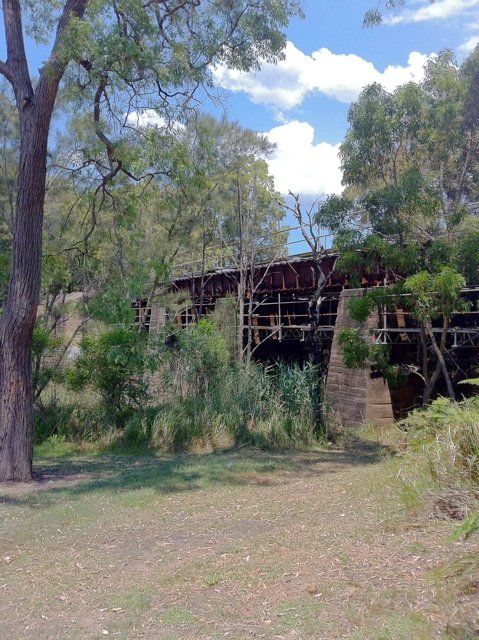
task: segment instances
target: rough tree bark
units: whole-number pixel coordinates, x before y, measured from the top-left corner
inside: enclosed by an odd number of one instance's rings
[[[17,182],[17,194],[12,249],[13,256],[9,287],[0,324],[0,481],[30,481],[32,477],[33,409],[30,350],[40,291],[43,212],[45,196],[47,149],[51,119],[60,81],[65,71],[65,63],[60,61],[58,54],[62,38],[72,16],[82,17],[89,0],[67,0],[59,22],[51,56],[40,72],[39,80],[34,91],[29,73],[23,37],[22,17],[19,0],[3,0],[7,60],[0,63],[0,73],[6,77],[13,87],[20,126],[21,143]]]
[[[40,282],[41,243],[46,171],[46,158],[49,118],[47,113],[38,113],[38,107],[32,107],[21,117],[22,145],[18,177],[19,185],[13,241],[13,261],[10,285],[0,328],[0,480],[31,480],[32,434],[33,425],[30,350],[31,338],[36,316]]]

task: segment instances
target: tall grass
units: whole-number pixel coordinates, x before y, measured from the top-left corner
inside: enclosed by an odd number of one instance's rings
[[[41,402],[35,406],[35,424],[34,443],[38,445],[43,443],[50,438],[66,440],[72,442],[93,442],[113,428],[113,423],[96,394],[92,393],[78,393],[74,392],[63,384],[50,384],[41,396]]]
[[[418,505],[432,510],[435,514],[458,520],[466,519],[479,508],[479,397],[464,400],[455,406],[451,401],[441,398],[435,401],[427,409],[414,412],[400,424],[408,433],[408,449],[402,463],[400,475],[404,488],[404,495]]]
[[[109,434],[116,451],[144,449],[179,451],[195,448],[212,449],[227,446],[243,446],[250,445],[279,448],[298,448],[307,446],[321,439],[323,434],[319,420],[318,370],[310,364],[303,366],[281,364],[267,366],[254,363],[246,366],[235,359],[223,336],[210,321],[201,321],[198,325],[177,333],[174,340],[164,341],[156,348],[158,363],[156,382],[161,388],[161,392],[147,403],[132,412],[120,430],[110,412],[106,412],[98,393],[96,404],[76,393],[75,399],[62,402],[53,395],[38,414],[36,441],[40,443],[53,436],[76,441],[100,439]]]
[[[315,368],[309,365],[304,367],[280,365],[276,367],[252,364],[248,367],[240,364],[230,364],[224,368],[211,370],[204,392],[185,394],[185,386],[181,385],[181,392],[159,411],[153,425],[152,434],[152,446],[179,450],[187,448],[194,444],[215,447],[217,443],[230,441],[234,445],[254,445],[266,447],[291,448],[303,447],[316,441],[321,433],[317,423],[318,410],[317,375]]]

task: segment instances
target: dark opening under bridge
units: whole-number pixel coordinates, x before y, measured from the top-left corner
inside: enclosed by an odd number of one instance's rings
[[[386,273],[382,271],[364,273],[359,282],[353,285],[349,277],[335,269],[337,255],[327,254],[321,258],[320,267],[326,279],[317,310],[317,330],[321,340],[324,363],[327,368],[326,401],[344,427],[367,421],[382,423],[390,422],[418,403],[422,390],[421,378],[413,373],[399,389],[389,389],[375,370],[353,370],[345,368],[335,336],[340,328],[359,326],[349,317],[347,306],[349,299],[361,295],[370,287],[387,286]],[[246,270],[247,285],[244,293],[243,340],[245,345],[249,342],[255,360],[269,361],[281,358],[301,362],[308,358],[312,343],[311,327],[312,299],[318,287],[318,274],[312,254],[303,254],[255,265]],[[186,327],[217,308],[226,297],[237,297],[242,274],[237,266],[214,268],[208,271],[177,275],[172,282],[172,291],[181,294],[187,302],[171,317],[179,326]],[[391,363],[400,363],[419,368],[420,362],[419,329],[408,311],[401,307],[392,312],[386,311],[372,318],[360,329],[366,339],[390,345]],[[448,334],[448,366],[457,379],[466,378],[479,349],[479,288],[470,287],[463,290],[463,297],[471,302],[470,309],[453,317]],[[151,331],[166,322],[168,310],[158,305],[148,306],[146,299],[135,303],[138,319]]]

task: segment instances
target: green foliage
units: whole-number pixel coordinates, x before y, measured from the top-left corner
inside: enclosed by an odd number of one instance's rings
[[[45,294],[56,294],[62,289],[67,290],[71,282],[71,275],[67,259],[64,255],[50,255],[44,257],[42,261],[42,289]]]
[[[348,309],[350,317],[357,322],[363,323],[372,315],[373,311],[385,308],[394,308],[394,304],[396,299],[394,295],[394,290],[382,287],[368,289],[363,296],[351,299],[348,304]]]
[[[35,415],[35,423],[34,442],[38,445],[45,443],[48,448],[48,441],[52,438],[51,445],[60,442],[77,444],[96,441],[115,426],[113,422],[114,416],[107,414],[104,407],[96,402],[88,401],[80,396],[72,396],[61,399],[54,395],[42,402],[42,406],[37,408]]]
[[[70,226],[72,218],[78,218],[80,233],[67,247],[63,237],[47,234],[58,247],[47,255],[62,256],[71,251],[75,263],[70,275],[77,274],[82,290],[109,291],[111,262],[115,262],[114,274],[120,274],[123,286],[129,279],[129,272],[141,269],[142,256],[137,254],[133,265],[125,260],[125,226],[133,227],[134,199],[124,195],[133,182],[137,185],[136,196],[146,182],[158,176],[170,176],[169,167],[138,163],[143,151],[143,132],[138,133],[136,148],[129,143],[134,131],[127,116],[143,102],[157,109],[164,121],[178,118],[185,121],[190,109],[194,112],[193,95],[201,90],[206,97],[213,84],[214,72],[220,65],[246,72],[258,68],[262,61],[274,63],[281,57],[286,44],[285,30],[290,17],[302,15],[300,0],[267,0],[227,2],[221,0],[174,2],[140,2],[136,0],[69,2],[47,0],[42,3],[28,1],[14,4],[11,17],[17,27],[6,31],[7,46],[13,67],[7,75],[15,91],[18,112],[22,113],[22,102],[29,102],[34,86],[39,88],[32,126],[20,126],[23,168],[29,157],[36,158],[40,174],[47,164],[47,141],[51,118],[61,85],[64,104],[68,103],[86,124],[84,136],[69,148],[59,165],[69,164],[71,170],[60,176],[64,191],[69,180],[77,180],[78,198],[72,197],[61,227]],[[127,329],[117,328],[98,338],[84,338],[82,353],[70,375],[70,384],[76,388],[89,386],[98,390],[106,406],[121,425],[132,406],[140,404],[147,396],[143,374],[149,363],[143,337]],[[14,270],[9,305],[26,308],[18,318],[19,327],[27,328],[39,295],[40,251],[34,250],[22,269]],[[40,179],[29,185],[23,184],[20,170],[18,188],[21,194],[30,186],[32,191],[28,206],[37,203],[39,225],[21,227],[21,215],[15,219],[14,256],[25,249],[25,240],[32,236],[33,247],[41,247],[45,182]],[[39,72],[39,79],[31,82],[28,70],[31,61],[26,58],[33,48],[23,45],[23,36],[32,37],[38,42],[51,41],[52,46]],[[260,184],[253,202],[256,211],[260,211],[265,201],[271,205],[272,184],[264,162],[256,165],[255,184]],[[45,290],[59,290],[67,278],[67,260],[54,258],[46,278]],[[110,222],[103,229],[110,241],[102,244],[110,256],[90,246],[100,210],[110,207]],[[172,224],[163,235],[167,245],[178,222],[176,214]],[[158,287],[158,274],[154,268],[152,287],[146,293],[152,297]],[[86,207],[80,216],[71,214],[79,205]],[[30,412],[25,404],[24,422],[28,424]],[[174,213],[181,211],[182,203],[177,200]],[[150,236],[144,239],[143,246],[153,244]],[[179,248],[178,244],[167,256],[172,257]],[[155,186],[162,193],[160,178]],[[5,428],[14,429],[12,420]],[[42,124],[38,114],[45,116]]]
[[[432,241],[427,248],[427,253],[424,261],[427,265],[428,269],[431,273],[435,273],[441,270],[446,265],[452,265],[453,261],[454,247],[452,243],[445,238],[438,237]]]
[[[134,410],[142,407],[148,399],[147,384],[144,378],[144,374],[155,367],[154,359],[148,353],[147,335],[130,328],[114,328],[99,336],[85,336],[81,342],[81,355],[75,362],[74,367],[68,371],[68,381],[71,388],[77,391],[89,387],[99,393],[105,410],[117,426],[123,426],[126,419]]]
[[[113,281],[110,288],[106,289],[105,292],[96,295],[87,303],[87,312],[90,317],[96,320],[103,322],[108,325],[114,325],[127,326],[133,323],[135,316],[135,312],[131,305],[131,299],[128,295],[128,292],[122,289],[118,282]]]
[[[176,336],[176,347],[172,354],[175,362],[174,366],[182,367],[184,381],[193,394],[206,396],[213,389],[222,384],[222,375],[229,364],[229,353],[223,335],[215,331],[213,323],[210,319],[202,318],[199,323],[187,331],[180,331]]]
[[[181,450],[196,443],[211,447],[225,439],[239,445],[256,445],[262,447],[295,448],[310,445],[318,439],[317,410],[317,385],[312,379],[316,377],[316,371],[295,369],[274,371],[251,364],[248,368],[241,366],[231,366],[223,375],[221,386],[211,387],[209,397],[196,396],[177,399],[164,407],[158,414],[153,431],[153,445]]]
[[[479,512],[475,512],[465,519],[463,522],[456,526],[453,532],[449,537],[449,540],[453,542],[462,539],[466,540],[479,530]]]
[[[353,329],[345,328],[340,330],[338,337],[338,342],[342,352],[344,362],[347,368],[362,368],[369,364],[369,346],[363,338],[361,337],[359,329]]]
[[[468,384],[479,387],[479,378],[472,378],[470,379],[461,380],[459,384]]]
[[[56,365],[57,354],[57,350],[62,347],[63,339],[53,336],[49,329],[37,322],[33,331],[31,352],[31,356],[33,367],[32,383],[35,397],[51,382],[60,382],[64,381],[65,377],[64,371]]]
[[[477,79],[479,75],[479,48],[459,67],[450,51],[444,51],[426,64],[423,84],[409,83],[390,93],[377,83],[366,87],[348,112],[349,130],[339,151],[346,189],[343,196],[329,198],[319,211],[317,221],[335,232],[334,250],[341,254],[336,266],[354,287],[360,285],[362,276],[369,274],[375,278],[404,282],[403,292],[373,291],[350,303],[351,317],[362,323],[376,310],[393,309],[398,306],[408,308],[422,329],[422,374],[425,382],[424,401],[428,402],[440,374],[445,378],[450,396],[454,398],[454,388],[444,363],[446,347],[445,335],[452,315],[465,310],[467,306],[461,299],[461,290],[467,282],[475,283],[479,276],[479,238],[477,224],[466,205],[475,201],[479,192],[479,167],[477,151],[479,116],[477,105]],[[372,349],[353,330],[342,334],[343,352],[346,362],[355,367],[373,364],[392,380],[401,372],[400,368],[388,367],[384,350],[376,347]],[[437,341],[431,325],[442,318],[442,338]],[[380,19],[380,9],[368,12],[366,20],[372,24]]]
[[[414,302],[412,309],[414,315],[420,322],[426,322],[439,317],[448,317],[464,308],[464,304],[461,300],[460,295],[461,290],[466,284],[464,277],[451,267],[444,267],[439,273],[433,274],[423,271],[407,278],[404,288],[412,294]]]
[[[460,410],[447,398],[439,397],[433,401],[429,407],[418,409],[412,412],[404,419],[399,422],[400,428],[408,432],[419,435],[425,438],[432,436],[454,424],[457,426],[463,421],[466,414],[468,415],[468,422],[479,421],[479,406],[474,398],[463,400],[460,405]]]
[[[301,6],[297,0],[262,1],[255,3],[242,1],[233,3],[216,0],[206,3],[174,3],[170,4],[159,22],[156,3],[141,3],[130,0],[123,1],[117,6],[106,0],[96,0],[88,2],[88,10],[83,20],[72,18],[62,40],[59,54],[62,61],[71,63],[71,82],[68,88],[69,96],[86,103],[91,101],[95,89],[84,84],[80,87],[74,82],[80,74],[88,75],[96,87],[100,78],[107,78],[118,94],[141,91],[143,95],[157,93],[156,105],[162,112],[181,108],[184,100],[194,92],[194,86],[212,86],[213,65],[224,63],[229,67],[247,71],[258,67],[262,61],[274,62],[280,58],[286,42],[283,32],[291,16],[301,15]],[[76,68],[73,63],[80,59],[94,62],[87,74],[84,67]],[[58,16],[58,6],[48,16],[49,21]],[[47,20],[44,16],[39,25],[47,24]]]
[[[378,314],[385,309],[395,310],[399,305],[411,309],[413,317],[421,324],[428,339],[433,340],[429,335],[433,320],[439,318],[447,325],[452,314],[466,309],[467,305],[461,298],[461,291],[465,284],[465,278],[451,267],[444,267],[437,273],[422,271],[409,277],[404,282],[391,287],[378,287],[367,290],[363,296],[351,300],[348,307],[351,318],[362,324],[377,310]],[[389,351],[385,345],[369,344],[361,337],[359,329],[342,329],[339,334],[339,343],[346,366],[353,368],[374,366],[390,384],[395,386],[402,382],[406,373],[405,367],[390,365],[388,361]],[[428,389],[429,395],[432,389]]]
[[[477,285],[479,282],[479,230],[471,229],[458,238],[455,248],[454,256],[456,267],[460,273],[464,275],[466,282],[471,285]]]
[[[435,194],[419,171],[417,167],[413,166],[406,169],[390,184],[383,188],[377,189],[366,195],[362,201],[369,214],[369,220],[376,233],[388,238],[395,238],[399,244],[404,245],[404,238],[411,232],[411,222],[418,221],[428,224],[429,220],[434,220],[439,203]]]
[[[72,454],[72,449],[71,442],[68,442],[64,436],[55,434],[47,437],[37,444],[35,450],[35,454],[39,457],[49,457],[58,459]]]
[[[403,6],[406,4],[406,0],[378,0],[376,6],[366,11],[363,18],[363,27],[370,28],[380,25],[383,21],[383,15],[385,12],[390,13]]]
[[[96,292],[95,298],[90,303],[90,314],[108,324],[127,323],[132,312],[125,302],[130,298],[153,298],[163,295],[171,279],[173,263],[185,263],[196,271],[213,266],[221,254],[238,252],[235,247],[241,232],[244,251],[254,250],[256,260],[276,254],[285,238],[282,234],[264,238],[269,232],[276,231],[284,213],[264,159],[272,150],[272,146],[263,136],[225,120],[218,121],[210,116],[197,115],[184,128],[140,125],[139,132],[126,133],[128,159],[123,161],[135,175],[153,174],[148,184],[135,183],[118,176],[114,185],[110,185],[108,198],[95,197],[93,189],[85,194],[84,175],[80,172],[68,180],[57,179],[47,195],[44,242],[46,253],[66,260],[71,278],[70,288]],[[73,147],[81,146],[87,160],[100,151],[89,147],[98,143],[81,113],[70,124],[69,131],[60,139],[57,151],[59,165]],[[94,221],[90,222],[93,206],[97,209]]]
[[[470,512],[477,512],[479,501],[479,408],[478,397],[462,400],[458,405],[445,398],[436,399],[428,408],[413,412],[398,425],[407,432],[409,447],[399,475],[404,483],[407,494],[415,493],[419,503],[432,510],[438,515],[458,520],[466,519],[453,535],[457,538],[470,535],[476,530],[476,515]]]
[[[472,284],[478,280],[477,228],[472,223],[466,203],[477,200],[479,180],[479,166],[476,153],[471,153],[468,140],[477,140],[479,125],[476,101],[479,53],[477,48],[459,68],[450,51],[443,51],[426,65],[424,82],[420,85],[411,82],[390,93],[376,83],[366,87],[356,103],[352,104],[348,116],[350,127],[340,153],[347,198],[333,198],[326,205],[336,217],[330,224],[337,234],[335,245],[342,250],[338,268],[349,275],[352,269],[354,275],[369,268],[391,270],[396,274],[407,277],[421,271],[437,272],[447,266],[457,270]]]
[[[126,420],[124,428],[121,432],[115,432],[112,438],[103,449],[109,453],[121,454],[124,455],[143,454],[153,451],[152,440],[153,428],[160,409],[155,406],[148,406],[136,411]]]
[[[225,347],[225,341],[208,320],[198,325],[180,333],[172,346],[168,347],[162,359],[161,377],[168,393],[165,404],[158,414],[152,430],[152,446],[180,450],[198,443],[209,447],[225,438],[237,444],[255,444],[263,446],[298,447],[314,442],[322,434],[318,421],[318,391],[317,370],[311,366],[301,368],[282,365],[267,367],[254,364],[247,366],[235,362]]]
[[[346,229],[341,231],[335,238],[334,250],[341,254],[337,264],[338,270],[359,284],[359,278],[367,274],[378,275],[385,270],[404,275],[415,271],[423,262],[420,245],[412,243],[404,246],[400,246],[377,234],[363,235],[358,232]]]
[[[343,196],[332,195],[328,197],[326,201],[320,204],[315,219],[316,224],[326,228],[333,233],[337,233],[349,226],[352,221],[351,212],[353,208],[353,202],[349,199]]]
[[[349,313],[352,319],[358,322],[366,322],[366,321],[376,308],[376,303],[372,296],[366,295],[359,298],[355,298],[349,301],[348,307]]]
[[[310,365],[303,368],[280,365],[273,367],[254,365],[248,367],[238,364],[227,347],[224,337],[216,329],[212,320],[203,319],[199,324],[169,336],[166,342],[148,348],[159,353],[159,375],[164,402],[163,406],[146,406],[152,398],[148,395],[143,374],[157,363],[148,353],[147,335],[120,327],[97,337],[86,337],[81,342],[82,353],[68,374],[69,387],[77,392],[89,389],[100,398],[100,404],[85,405],[79,395],[62,403],[55,399],[45,403],[37,417],[36,443],[45,442],[51,435],[77,441],[98,438],[113,428],[122,428],[108,449],[117,452],[151,449],[184,450],[194,446],[213,447],[229,443],[288,448],[310,445],[323,435],[318,423],[319,405],[317,370]]]
[[[360,329],[345,328],[340,330],[338,337],[338,341],[345,366],[352,369],[371,367],[375,368],[392,387],[397,386],[403,379],[403,371],[399,366],[389,365],[389,346],[380,344],[369,344],[360,334]],[[368,309],[362,308],[358,312],[364,313]]]

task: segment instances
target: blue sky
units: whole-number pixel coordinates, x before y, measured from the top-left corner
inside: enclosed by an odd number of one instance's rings
[[[341,189],[337,149],[347,130],[347,111],[352,100],[356,99],[362,87],[374,81],[381,82],[389,91],[409,80],[421,81],[423,68],[428,56],[447,48],[453,49],[459,61],[464,58],[479,40],[479,0],[436,0],[432,4],[427,0],[408,0],[404,8],[392,15],[387,15],[384,24],[370,29],[363,29],[362,22],[365,11],[375,5],[374,0],[305,0],[305,20],[292,20],[288,32],[288,44],[285,60],[274,67],[268,65],[256,74],[245,74],[223,69],[218,70],[217,77],[227,96],[226,111],[228,117],[252,129],[266,133],[277,145],[277,151],[270,161],[270,169],[275,177],[277,187],[283,194],[290,190],[301,193],[309,200]]]
[[[454,49],[459,62],[479,41],[479,0],[407,0],[405,6],[393,15],[387,15],[384,24],[371,29],[363,29],[362,22],[365,11],[375,6],[375,0],[304,0],[305,20],[294,19],[288,27],[286,57],[276,66],[266,64],[260,72],[246,74],[218,67],[216,77],[225,98],[222,109],[207,107],[215,113],[225,112],[228,118],[254,130],[264,133],[278,146],[268,162],[277,188],[284,195],[290,190],[301,195],[305,203],[309,204],[327,194],[341,191],[341,176],[337,154],[339,146],[347,130],[347,113],[351,101],[355,100],[364,86],[375,81],[383,83],[388,90],[410,80],[420,81],[426,58],[445,48]],[[39,47],[29,43],[29,54],[33,74],[47,56],[50,47]],[[2,53],[3,37],[0,37],[0,57]]]
[[[225,99],[221,110],[210,105],[209,109],[216,113],[225,112],[228,118],[254,130],[267,134],[278,148],[268,162],[278,190],[284,194],[290,190],[301,193],[308,201],[341,190],[341,177],[337,155],[338,147],[347,130],[347,114],[350,103],[355,100],[364,86],[375,81],[381,82],[389,91],[409,80],[420,81],[426,57],[446,48],[454,49],[458,59],[464,58],[479,40],[479,0],[406,0],[405,6],[396,13],[387,15],[382,25],[367,30],[361,26],[366,9],[374,7],[377,0],[303,0],[305,19],[293,19],[287,31],[288,42],[285,59],[276,66],[266,64],[260,72],[247,74],[223,69],[216,69],[216,77]],[[33,74],[47,56],[50,47],[40,47],[29,42],[29,56]],[[0,36],[0,57],[2,52],[4,38]]]

